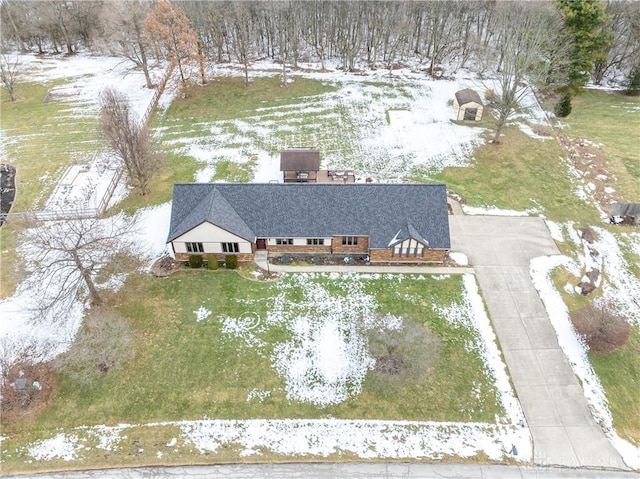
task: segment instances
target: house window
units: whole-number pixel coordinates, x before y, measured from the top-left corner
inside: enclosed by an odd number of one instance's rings
[[[358,244],[358,237],[352,236],[346,236],[342,237],[342,245],[345,246],[357,246]]]
[[[276,241],[276,245],[293,245],[293,239],[291,238],[277,238]]]
[[[226,243],[221,243],[222,247],[222,252],[227,253],[238,253],[239,251],[239,244],[236,242],[224,242]]]
[[[192,253],[202,253],[204,252],[203,243],[201,242],[187,242],[186,244],[186,248],[187,252]]]
[[[324,238],[308,238],[307,241],[307,245],[312,246],[320,245],[324,245]]]

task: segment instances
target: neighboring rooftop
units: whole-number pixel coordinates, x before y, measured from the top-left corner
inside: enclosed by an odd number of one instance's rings
[[[610,210],[610,215],[612,216],[640,218],[640,203],[613,203]]]
[[[368,235],[370,248],[387,248],[394,239],[418,235],[433,249],[450,249],[449,226],[445,184],[403,184],[249,184],[191,183],[174,185],[169,241],[173,240],[202,223],[209,222],[252,242],[257,238],[324,237],[358,235]]]

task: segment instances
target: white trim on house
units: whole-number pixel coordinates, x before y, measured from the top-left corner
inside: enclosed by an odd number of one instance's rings
[[[224,253],[222,243],[238,243],[238,253],[252,253],[252,246],[251,242],[215,225],[208,222],[204,222],[180,236],[172,241],[174,252],[178,253],[192,254],[187,251],[186,243],[202,243],[203,247],[203,254],[214,253]]]
[[[429,249],[428,245],[426,245],[419,241],[414,238],[408,238],[403,241],[391,246],[393,249],[393,256],[422,256],[424,249]]]

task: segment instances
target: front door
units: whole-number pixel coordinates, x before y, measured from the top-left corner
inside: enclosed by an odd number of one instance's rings
[[[256,242],[256,248],[259,250],[265,250],[266,248],[266,240],[264,239],[257,239]]]

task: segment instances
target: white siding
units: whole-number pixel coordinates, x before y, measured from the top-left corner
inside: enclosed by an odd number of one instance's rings
[[[186,246],[186,242],[203,243],[204,254],[211,253],[223,253],[221,243],[226,242],[239,243],[239,253],[252,253],[252,248],[250,242],[219,227],[210,223],[203,223],[172,241],[175,253],[187,253]]]

